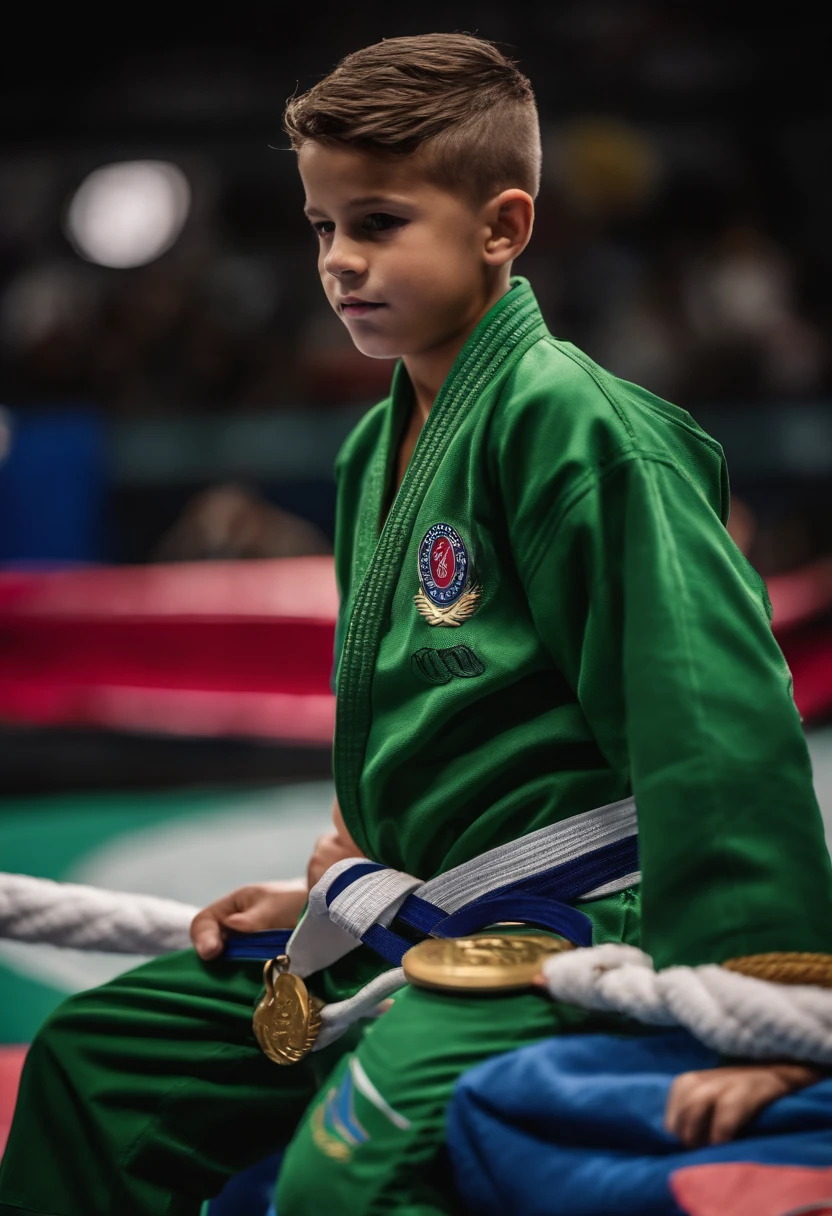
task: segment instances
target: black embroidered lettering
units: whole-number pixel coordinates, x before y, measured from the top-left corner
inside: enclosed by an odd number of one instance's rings
[[[441,650],[423,648],[412,655],[411,664],[414,673],[430,683],[440,685],[446,684],[455,676],[461,678],[472,678],[483,674],[485,668],[482,662],[468,646],[457,646]]]

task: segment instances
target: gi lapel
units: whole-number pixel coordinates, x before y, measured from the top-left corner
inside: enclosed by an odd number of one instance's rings
[[[532,290],[525,278],[512,278],[512,289],[490,310],[466,342],[441,389],[420,435],[404,478],[379,536],[378,525],[398,420],[391,413],[385,425],[385,438],[368,473],[374,480],[362,517],[359,553],[368,558],[361,583],[355,595],[339,669],[333,766],[339,802],[346,826],[361,849],[368,849],[360,806],[359,785],[371,722],[371,687],[381,638],[387,626],[390,606],[419,507],[451,438],[465,415],[510,356],[519,354],[547,331]],[[372,543],[367,537],[379,537],[371,556],[362,547]],[[406,374],[399,364],[396,376]]]
[[[388,485],[394,473],[398,445],[403,427],[405,410],[412,395],[407,373],[402,362],[395,365],[391,393],[391,406],[385,416],[379,441],[366,474],[362,505],[357,523],[357,533],[354,550],[353,584],[364,579],[379,541]]]

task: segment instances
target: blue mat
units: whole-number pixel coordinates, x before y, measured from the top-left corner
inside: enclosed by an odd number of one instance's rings
[[[766,1108],[739,1139],[726,1145],[687,1151],[663,1129],[665,1106],[672,1081],[679,1073],[713,1067],[718,1058],[683,1031],[631,1038],[601,1035],[570,1036],[548,1040],[490,1060],[463,1076],[456,1089],[448,1115],[448,1146],[459,1191],[470,1211],[481,1216],[613,1216],[685,1216],[670,1192],[670,1177],[676,1169],[699,1164],[738,1161],[825,1168],[832,1164],[832,1078],[781,1100]]]

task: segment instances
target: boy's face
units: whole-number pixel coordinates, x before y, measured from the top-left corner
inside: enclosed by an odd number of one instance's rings
[[[434,184],[419,172],[418,155],[404,159],[384,158],[353,148],[333,147],[309,141],[299,152],[299,169],[306,193],[306,211],[319,242],[318,268],[329,302],[347,327],[358,350],[375,358],[418,356],[437,349],[474,325],[488,305],[494,274],[482,256],[490,231],[484,208],[478,212],[471,202]],[[364,305],[349,303],[351,299],[366,301]]]

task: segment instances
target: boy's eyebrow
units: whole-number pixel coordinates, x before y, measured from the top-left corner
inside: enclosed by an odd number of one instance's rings
[[[350,200],[347,207],[354,208],[372,205],[389,205],[400,206],[404,205],[404,200],[398,200],[390,196],[380,195],[371,195]],[[308,216],[326,214],[316,208],[306,205],[303,212]]]

